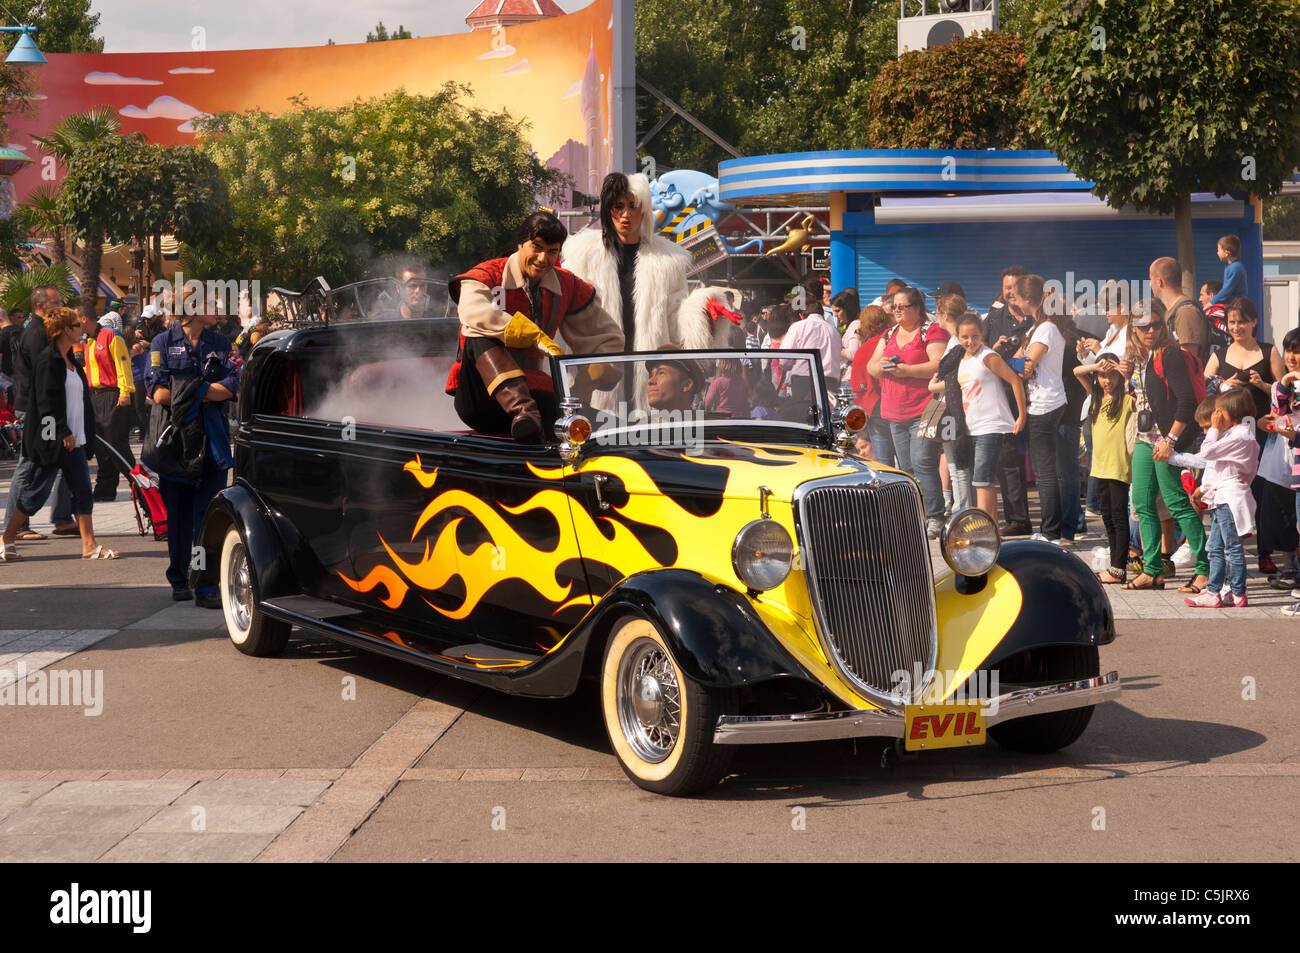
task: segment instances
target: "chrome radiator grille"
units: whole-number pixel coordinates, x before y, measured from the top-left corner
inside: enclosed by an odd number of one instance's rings
[[[924,672],[933,666],[937,643],[931,565],[918,496],[910,480],[866,486],[824,486],[807,490],[800,505],[800,535],[822,642],[843,673],[873,694],[895,696],[895,672],[906,671],[912,683],[909,697],[891,699],[905,702],[923,687],[916,684],[915,667]]]

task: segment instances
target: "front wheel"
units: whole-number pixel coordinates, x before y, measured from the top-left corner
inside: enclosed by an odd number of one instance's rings
[[[256,598],[254,568],[246,546],[238,530],[232,526],[228,531],[223,542],[220,569],[220,580],[222,607],[229,637],[237,649],[245,654],[260,657],[276,656],[283,652],[287,644],[291,627],[288,623],[267,617],[258,606]]]
[[[1067,645],[1031,649],[1007,659],[998,668],[1003,691],[1007,690],[1008,684],[1021,685],[1045,684],[1096,677],[1100,670],[1098,649],[1094,646]],[[989,728],[988,732],[1000,745],[1011,750],[1026,753],[1051,753],[1072,744],[1082,735],[1090,721],[1095,705],[1015,719]]]
[[[605,650],[601,681],[602,714],[610,741],[625,773],[639,786],[655,793],[676,796],[692,795],[715,785],[725,774],[731,760],[731,749],[713,744],[712,738],[718,716],[726,713],[732,693],[712,690],[686,678],[656,626],[643,617],[627,617],[619,622]]]

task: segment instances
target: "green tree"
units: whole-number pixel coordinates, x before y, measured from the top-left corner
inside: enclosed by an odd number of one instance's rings
[[[59,187],[49,183],[38,186],[30,193],[26,202],[17,208],[16,220],[23,232],[30,237],[46,241],[52,245],[55,262],[65,262],[67,258],[66,237],[71,228],[71,224],[59,200]]]
[[[1262,197],[1275,194],[1300,161],[1300,45],[1300,6],[1292,0],[1260,0],[1247,4],[1224,3],[1166,4],[1137,0],[1069,0],[1040,14],[1028,54],[1029,90],[1034,116],[1049,144],[1072,171],[1097,183],[1095,192],[1115,207],[1130,204],[1143,211],[1175,214],[1184,293],[1195,293],[1190,195],[1193,191],[1242,192]]]
[[[400,24],[396,31],[390,35],[381,19],[377,24],[375,30],[367,33],[366,42],[380,42],[394,40],[408,39],[413,38],[412,32],[406,30],[404,26]]]
[[[69,114],[56,124],[48,137],[34,137],[44,149],[67,167],[73,163],[78,155],[98,144],[117,137],[120,123],[114,111],[109,107],[97,107],[85,113]],[[81,273],[79,277],[84,293],[90,296],[93,305],[98,295],[100,269],[102,258],[104,225],[92,215],[88,216],[64,204],[63,213],[83,240],[83,252]],[[67,200],[66,187],[60,201]]]
[[[228,270],[225,275],[260,279],[264,284],[300,288],[318,274],[336,284],[382,272],[381,256],[408,252],[450,270],[502,253],[514,247],[513,230],[539,197],[558,185],[560,176],[544,167],[530,149],[523,124],[504,113],[491,113],[468,104],[469,89],[449,83],[433,96],[414,96],[403,91],[337,108],[308,107],[302,102],[273,116],[260,111],[219,115],[203,123],[202,150],[215,161],[229,185],[234,220],[231,235],[207,261]]]
[[[91,0],[40,0],[36,3],[17,1],[0,6],[6,17],[11,15],[16,18],[9,25],[32,25],[38,28],[35,39],[39,48],[45,53],[103,53],[104,39],[94,35],[100,24],[100,14],[91,14]]]
[[[869,147],[867,128],[873,117],[868,101],[876,74],[896,57],[899,4],[894,0],[638,0],[636,7],[636,60],[638,73],[744,154]],[[671,120],[641,151],[654,157],[658,168],[687,167],[709,170],[732,155],[682,120]],[[1056,0],[1006,0],[1000,5],[1002,32],[1023,37],[1035,11],[1054,6]],[[667,107],[649,95],[638,92],[638,132],[645,135],[665,114]],[[972,116],[991,116],[1002,106],[972,102],[959,106]],[[980,99],[984,92],[977,81],[965,85],[962,96]],[[1005,100],[1002,78],[996,78],[996,96]]]
[[[72,275],[66,264],[57,262],[51,265],[36,265],[23,269],[15,265],[9,267],[3,279],[3,288],[0,292],[0,306],[9,311],[20,308],[29,310],[31,293],[38,286],[49,285],[59,289],[62,301],[67,306],[77,297],[71,282]]]
[[[867,138],[871,148],[1031,149],[1044,147],[1028,120],[1028,101],[1023,40],[1013,34],[985,32],[949,45],[904,54],[900,59],[888,61],[873,81],[867,99]]]
[[[1300,241],[1300,196],[1274,197],[1264,202],[1263,239],[1269,241]]]

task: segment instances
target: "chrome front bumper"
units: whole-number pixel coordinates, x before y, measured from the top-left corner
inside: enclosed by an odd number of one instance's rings
[[[718,719],[713,740],[715,744],[762,744],[827,740],[862,737],[903,738],[905,722],[903,711],[892,709],[876,709],[763,716],[723,716]],[[986,728],[1018,718],[1093,705],[1121,691],[1118,672],[1112,671],[1106,675],[1045,686],[1019,689],[996,697],[996,714],[985,714]]]

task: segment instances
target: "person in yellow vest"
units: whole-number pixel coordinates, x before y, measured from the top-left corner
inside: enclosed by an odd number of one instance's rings
[[[84,368],[90,386],[97,431],[122,458],[134,467],[135,458],[128,441],[132,399],[135,389],[129,355],[121,333],[110,326],[103,326],[96,320],[91,306],[86,303],[78,306],[78,315],[86,340],[83,346]],[[121,463],[113,453],[107,452],[101,445],[93,448],[98,462],[96,483],[93,495],[94,501],[111,501],[115,499],[121,470]]]

